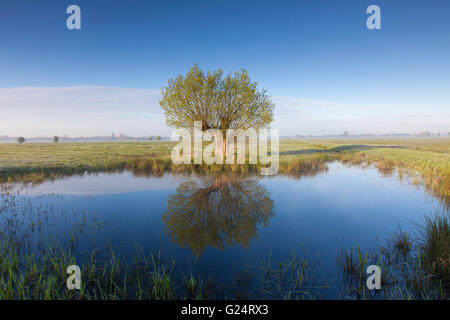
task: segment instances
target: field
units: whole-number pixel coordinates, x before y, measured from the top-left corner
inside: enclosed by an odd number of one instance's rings
[[[280,173],[301,176],[315,173],[325,168],[327,162],[336,160],[355,165],[373,164],[386,175],[397,169],[400,177],[405,177],[413,184],[421,184],[448,203],[450,192],[450,138],[444,138],[402,139],[338,139],[280,140]],[[121,142],[93,143],[66,143],[0,144],[0,181],[38,182],[61,176],[89,172],[112,171],[126,168],[149,174],[160,174],[166,171],[213,171],[230,169],[241,171],[250,171],[252,166],[174,166],[169,156],[174,142]]]

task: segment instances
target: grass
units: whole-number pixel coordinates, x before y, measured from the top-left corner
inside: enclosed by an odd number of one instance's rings
[[[108,300],[131,299],[135,300],[210,299],[280,299],[287,300],[320,299],[330,287],[324,280],[314,278],[319,264],[304,257],[298,257],[294,254],[285,261],[273,266],[270,257],[260,265],[248,266],[232,277],[233,281],[222,283],[213,279],[204,279],[200,275],[191,273],[177,276],[175,260],[164,258],[161,252],[144,253],[142,249],[136,248],[131,260],[123,258],[112,250],[100,251],[93,248],[86,263],[80,264],[69,248],[55,244],[43,248],[37,253],[22,253],[14,243],[2,241],[0,245],[0,299],[67,299]],[[364,252],[359,248],[343,251],[338,261],[344,278],[345,287],[340,290],[346,293],[338,297],[342,299],[448,299],[450,296],[448,279],[437,273],[421,260],[431,259],[426,252],[419,249],[417,255],[402,256],[401,260],[387,248],[381,247],[371,252]],[[382,291],[369,291],[365,283],[367,278],[366,269],[369,264],[376,264],[382,267]],[[68,290],[66,286],[66,267],[73,264],[79,264],[81,269],[81,290]],[[426,247],[430,242],[417,244]]]
[[[420,229],[420,234],[422,242],[423,262],[432,273],[435,274],[438,279],[450,284],[450,214],[443,212],[438,212],[433,215],[425,217],[423,225]]]
[[[394,252],[399,254],[405,257],[411,252],[413,244],[413,240],[412,240],[410,235],[406,232],[403,232],[399,226],[399,229],[393,233],[392,239],[391,240],[391,244],[394,250]]]
[[[101,253],[93,249],[90,255],[90,260],[80,265],[81,273],[81,290],[69,290],[66,286],[67,277],[66,268],[70,265],[77,264],[77,260],[70,250],[57,246],[47,247],[38,254],[23,254],[15,250],[16,246],[3,243],[0,247],[0,299],[64,300],[69,299],[98,300],[119,300],[130,299],[134,300],[237,299],[261,298],[270,299],[312,299],[316,297],[308,289],[308,279],[311,268],[307,260],[298,261],[296,257],[275,267],[263,265],[259,266],[252,266],[252,270],[261,270],[259,276],[243,271],[234,275],[233,280],[226,284],[191,273],[177,276],[175,261],[162,256],[161,252],[145,253],[137,247],[131,262],[119,256],[113,251]],[[260,287],[252,285],[256,280]]]
[[[170,153],[175,143],[171,142],[121,142],[93,143],[64,143],[0,144],[0,182],[15,181],[37,183],[67,175],[82,174],[86,172],[103,172],[130,169],[136,174],[159,175],[167,171],[178,172],[200,172],[205,173],[229,170],[237,172],[257,172],[261,165],[174,165],[171,160]],[[316,174],[327,170],[327,163],[335,160],[352,165],[373,165],[386,175],[398,172],[399,177],[412,184],[422,185],[450,207],[450,137],[437,138],[369,139],[363,140],[359,139],[321,140],[317,139],[303,140],[280,140],[280,164],[279,173],[299,177]]]
[[[449,258],[450,230],[449,226],[450,216],[449,212],[440,212],[424,217],[425,223],[417,226],[417,236],[414,240],[411,234],[399,230],[394,232],[391,238],[379,244],[374,248],[365,251],[358,246],[349,250],[342,249],[337,261],[339,267],[342,273],[346,286],[345,296],[360,299],[372,298],[385,299],[450,299],[450,277]],[[382,288],[378,292],[370,293],[365,284],[367,278],[366,269],[371,264],[379,265],[382,270]]]

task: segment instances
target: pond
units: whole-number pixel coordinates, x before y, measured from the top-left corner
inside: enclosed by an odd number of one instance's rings
[[[388,237],[400,225],[404,231],[413,230],[425,215],[431,213],[442,206],[438,200],[420,188],[401,182],[395,175],[386,177],[373,168],[350,167],[336,162],[329,164],[327,171],[312,176],[297,178],[279,175],[272,177],[227,175],[205,176],[193,176],[166,174],[160,177],[139,176],[128,171],[116,173],[87,174],[46,182],[38,185],[21,188],[20,199],[38,201],[41,209],[58,213],[59,218],[43,219],[38,223],[33,222],[33,229],[38,224],[44,234],[61,241],[76,241],[80,252],[88,249],[94,241],[97,246],[109,246],[126,255],[137,246],[148,251],[159,251],[174,259],[181,273],[195,272],[205,277],[211,276],[223,280],[244,267],[257,264],[269,258],[274,264],[287,259],[295,253],[320,262],[316,270],[317,276],[325,278],[330,283],[339,281],[336,265],[336,261],[341,248],[355,247],[368,248],[376,244],[378,238]],[[30,226],[31,222],[22,220],[23,226]],[[27,214],[32,221],[33,209]]]

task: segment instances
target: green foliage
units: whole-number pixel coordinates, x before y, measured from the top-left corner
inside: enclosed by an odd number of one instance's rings
[[[274,105],[265,90],[258,90],[256,82],[252,82],[246,70],[228,74],[224,76],[222,70],[210,71],[205,74],[198,65],[194,65],[185,76],[181,75],[168,81],[168,85],[162,89],[162,97],[160,105],[166,116],[166,122],[168,126],[178,128],[192,128],[194,121],[202,121],[202,131],[212,128],[224,131],[228,129],[247,129],[251,127],[255,129],[265,127],[272,122]]]
[[[24,143],[25,142],[25,138],[21,136],[22,137],[20,137],[17,139],[18,143]]]
[[[56,143],[60,142],[59,141],[59,137],[58,136],[54,136],[53,138],[53,142]]]
[[[156,139],[158,141],[162,140],[161,139],[161,136],[156,136],[155,140]]]

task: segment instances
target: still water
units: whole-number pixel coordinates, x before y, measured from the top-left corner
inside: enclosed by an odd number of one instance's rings
[[[387,238],[400,225],[403,231],[413,230],[425,215],[433,212],[441,206],[438,200],[421,189],[399,181],[395,176],[385,177],[373,168],[348,167],[338,163],[331,163],[328,171],[315,176],[296,179],[287,176],[263,177],[258,176],[240,177],[229,175],[202,177],[166,174],[161,177],[149,177],[137,176],[130,172],[76,176],[45,183],[22,190],[22,197],[35,198],[46,206],[51,204],[52,212],[65,212],[61,222],[54,222],[47,234],[63,239],[76,237],[80,247],[87,250],[93,240],[97,246],[109,245],[125,255],[137,246],[149,251],[159,250],[176,261],[177,268],[184,272],[194,272],[202,275],[223,278],[247,265],[257,264],[270,257],[273,262],[283,261],[294,253],[320,260],[320,275],[331,281],[336,277],[336,260],[341,248],[359,247],[368,248],[375,246],[378,238]],[[90,227],[88,232],[81,226],[77,229],[67,227],[72,222],[81,220]]]

